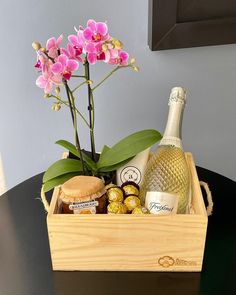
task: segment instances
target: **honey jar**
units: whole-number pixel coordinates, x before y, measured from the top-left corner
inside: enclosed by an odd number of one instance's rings
[[[75,176],[69,180],[64,183],[61,188],[60,201],[61,203],[62,213],[69,214],[101,214],[106,213],[107,198],[106,193],[105,185],[101,179],[93,176]]]

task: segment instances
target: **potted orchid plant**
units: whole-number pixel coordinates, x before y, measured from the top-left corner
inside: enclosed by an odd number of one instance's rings
[[[161,139],[160,133],[155,130],[143,130],[127,136],[112,147],[104,146],[98,160],[96,152],[94,130],[95,122],[94,94],[99,87],[116,72],[122,69],[132,69],[139,72],[139,69],[134,58],[129,59],[129,54],[123,50],[123,45],[121,41],[111,36],[108,31],[108,25],[104,22],[97,22],[93,20],[88,20],[86,27],[80,26],[76,33],[68,36],[68,42],[66,47],[62,47],[63,35],[58,38],[53,37],[47,40],[45,48],[38,42],[33,42],[32,46],[37,51],[37,61],[35,65],[39,72],[39,76],[36,81],[36,85],[44,90],[44,97],[53,100],[52,110],[59,111],[62,106],[69,108],[73,126],[74,140],[74,144],[64,140],[60,140],[55,142],[67,149],[74,157],[58,160],[48,168],[43,177],[43,191],[46,192],[63,183],[77,174],[92,175],[100,177],[110,177],[114,171],[132,159],[135,155],[151,146]],[[96,84],[90,77],[90,65],[94,65],[101,60],[109,65],[113,66],[112,70]],[[78,125],[78,117],[88,126],[90,137],[91,152],[87,153],[82,149],[81,140],[79,136]],[[88,112],[87,116],[80,111],[77,106],[77,102],[81,87],[87,87]],[[72,89],[69,83],[71,79],[76,79],[80,80],[77,86]],[[66,90],[63,95],[62,87]]]

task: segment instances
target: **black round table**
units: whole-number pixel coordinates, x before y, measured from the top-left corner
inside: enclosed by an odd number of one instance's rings
[[[236,294],[236,219],[235,215],[236,205],[236,182],[215,173],[199,167],[197,169],[200,180],[207,181],[213,194],[214,206],[213,215],[209,218],[203,269],[201,273],[128,272],[66,272],[52,271],[47,233],[46,214],[39,199],[42,177],[43,173],[33,177],[18,185],[0,197],[0,295],[87,295],[94,294],[98,295],[135,294],[161,295],[170,294],[192,295],[199,294]]]

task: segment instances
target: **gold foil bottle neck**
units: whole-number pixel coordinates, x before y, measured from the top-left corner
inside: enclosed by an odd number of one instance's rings
[[[172,88],[169,100],[169,105],[173,103],[180,103],[185,104],[186,102],[186,89],[182,87],[176,87]]]

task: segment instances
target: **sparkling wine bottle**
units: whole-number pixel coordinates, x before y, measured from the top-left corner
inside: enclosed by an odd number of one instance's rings
[[[163,137],[156,151],[147,163],[141,187],[140,195],[142,203],[149,209],[151,213],[158,214],[163,214],[180,213],[184,214],[188,212],[188,208],[190,193],[190,177],[188,167],[182,147],[181,132],[183,112],[186,100],[186,90],[180,87],[174,87],[171,92],[169,102],[169,113],[167,123]]]

